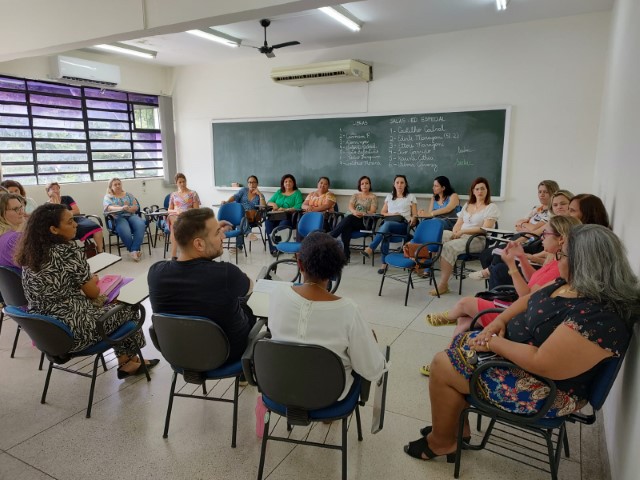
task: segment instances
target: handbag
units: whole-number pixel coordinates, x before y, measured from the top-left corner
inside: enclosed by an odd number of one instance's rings
[[[258,210],[245,210],[245,215],[249,224],[255,223],[258,216]]]
[[[423,244],[408,242],[403,247],[403,251],[404,257],[414,260],[416,259],[416,254],[418,253],[418,259],[425,260],[431,258],[432,253],[429,251],[428,247],[423,248],[418,252],[418,251]]]
[[[516,301],[519,297],[515,290],[499,291],[494,291],[491,290],[487,291],[478,292],[474,297],[490,301],[498,301],[508,303],[512,303]]]

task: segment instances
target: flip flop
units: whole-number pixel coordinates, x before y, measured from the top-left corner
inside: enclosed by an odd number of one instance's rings
[[[429,447],[426,437],[422,437],[419,439],[411,442],[407,445],[404,446],[404,452],[413,457],[425,461],[432,460],[443,455],[436,455]],[[446,459],[447,463],[455,463],[456,452],[452,453],[446,454]],[[423,454],[427,456],[427,458],[423,458]]]
[[[424,376],[430,377],[430,364],[424,364],[426,365],[421,366],[419,372]]]
[[[431,424],[420,429],[420,433],[425,437],[430,433],[431,433],[433,426],[432,428]],[[464,443],[465,443],[469,444],[471,440],[471,436],[467,436],[462,438]]]
[[[426,315],[425,320],[429,325],[438,327],[439,326],[445,326],[455,324],[457,323],[457,319],[449,319],[448,314],[450,313],[447,311],[440,313],[431,313]]]

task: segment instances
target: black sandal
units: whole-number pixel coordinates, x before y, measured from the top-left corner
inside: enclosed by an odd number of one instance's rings
[[[419,439],[411,442],[407,445],[404,446],[404,452],[413,457],[425,461],[431,460],[443,455],[436,455],[429,447],[426,437],[422,437]],[[452,453],[446,454],[446,459],[447,463],[455,463],[456,452]],[[423,454],[427,456],[427,459],[422,456]]]
[[[118,366],[120,367],[117,370],[117,379],[124,379],[129,377],[138,375],[143,374],[145,370],[142,363],[135,371],[128,372],[121,369],[122,365],[123,366],[130,362],[128,361]],[[155,367],[159,363],[160,359],[152,359],[147,361],[146,366],[147,371],[148,371]]]
[[[425,437],[430,433],[431,433],[433,427],[430,425],[421,428],[419,433]],[[467,436],[462,438],[463,442],[469,444],[471,440],[471,436]]]

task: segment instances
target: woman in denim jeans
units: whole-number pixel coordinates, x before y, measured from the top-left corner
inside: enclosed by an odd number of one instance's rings
[[[107,193],[104,197],[103,204],[105,214],[108,213],[114,215],[116,224],[115,227],[118,235],[129,252],[133,260],[137,262],[141,259],[141,246],[144,236],[146,228],[145,220],[138,216],[137,213],[140,209],[140,205],[137,199],[131,194],[124,191],[122,187],[122,181],[118,178],[112,178],[108,185]]]

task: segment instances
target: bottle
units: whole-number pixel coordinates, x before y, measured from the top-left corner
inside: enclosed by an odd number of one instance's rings
[[[263,437],[265,418],[268,413],[267,409],[262,400],[262,396],[258,396],[257,398],[255,410],[256,420],[256,433],[257,437],[261,438]]]

